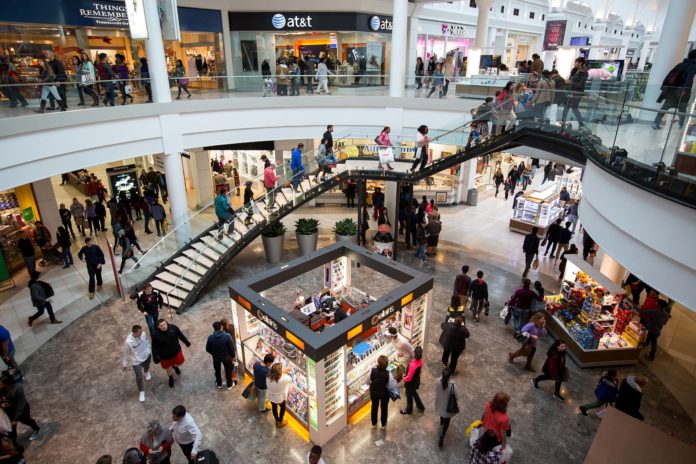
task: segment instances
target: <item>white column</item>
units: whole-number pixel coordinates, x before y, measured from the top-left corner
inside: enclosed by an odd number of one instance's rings
[[[417,45],[418,41],[419,18],[411,17],[409,21],[410,25],[408,33],[408,51],[407,55],[408,59],[406,66],[405,76],[409,76],[406,80],[405,86],[415,86],[415,66],[418,55]]]
[[[54,192],[52,183],[50,178],[46,178],[34,182],[31,184],[38,210],[38,215],[41,221],[49,230],[55,239],[58,226],[62,225],[58,209],[57,200]]]
[[[614,282],[620,285],[623,280],[626,273],[625,269],[615,260],[610,256],[604,253],[600,266],[600,272]]]
[[[489,47],[487,36],[488,36],[490,10],[493,0],[477,0],[478,17],[477,22],[475,43],[473,48],[469,50],[467,66],[467,77],[478,74],[479,73],[481,56],[485,48]]]
[[[145,15],[148,33],[149,38],[145,41],[149,72],[154,102],[159,103],[171,102],[171,94],[169,84],[160,23],[159,18],[159,12],[156,0],[144,0]]]
[[[644,99],[644,105],[649,107],[656,108],[660,106],[656,101],[660,93],[660,85],[671,68],[682,60],[685,56],[686,48],[694,18],[696,14],[696,2],[692,0],[670,0],[668,8],[660,35],[657,48],[648,81]],[[648,113],[646,118],[650,119],[654,118],[654,113]]]
[[[477,159],[473,159],[466,162],[461,165],[457,189],[456,197],[455,199],[457,204],[464,204],[467,200],[468,190],[475,187],[475,182]]]
[[[398,208],[397,191],[397,182],[385,182],[385,186],[384,190],[385,200],[384,205],[388,211],[388,218],[393,227],[396,227],[398,223],[397,216],[396,216]]]
[[[210,164],[209,152],[205,150],[199,150],[195,151],[189,150],[190,154],[191,178],[191,183],[193,188],[196,205],[195,206],[197,210],[202,208],[214,200],[214,189]]]
[[[637,66],[637,71],[644,71],[645,65],[647,61],[650,50],[650,44],[651,40],[646,38],[645,39],[641,48],[639,60]]]
[[[229,15],[227,10],[221,10],[223,35],[223,50],[225,61],[225,68],[227,76],[226,81],[228,90],[235,88],[233,76],[234,76],[232,46],[232,41],[229,23]]]
[[[179,247],[184,246],[188,240],[192,238],[190,225],[186,224],[189,214],[184,173],[181,156],[183,149],[180,122],[178,114],[159,115],[163,141],[164,161],[164,170],[167,182],[168,196],[169,194],[168,205],[171,213],[167,218],[172,227],[179,226],[176,230],[176,239]]]
[[[394,0],[393,11],[393,22],[391,52],[391,57],[389,87],[389,95],[393,97],[400,97],[404,96],[407,39],[408,19],[408,0]]]

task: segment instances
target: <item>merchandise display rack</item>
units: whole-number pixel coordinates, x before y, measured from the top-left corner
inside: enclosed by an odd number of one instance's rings
[[[636,315],[629,300],[625,298],[624,290],[576,255],[568,255],[560,294],[545,297],[547,327],[553,336],[564,341],[569,355],[581,368],[590,367],[636,364],[638,360],[638,346],[645,338],[645,329],[634,319]]]
[[[509,226],[510,230],[526,234],[530,233],[534,226],[539,228],[538,235],[542,236],[546,234],[546,230],[561,214],[563,210],[559,203],[559,189],[556,183],[551,184],[543,190],[530,193],[519,198],[517,202],[516,207],[513,211],[513,216],[510,220]]]
[[[229,289],[237,345],[246,371],[251,375],[254,363],[261,360],[265,354],[272,353],[290,375],[287,403],[291,427],[316,444],[323,445],[340,432],[348,423],[358,422],[369,408],[369,374],[381,354],[390,359],[390,371],[404,368],[404,362],[386,335],[387,329],[393,327],[414,346],[423,346],[427,331],[426,318],[432,299],[433,277],[348,242],[338,242],[330,246],[276,268],[232,284]],[[336,292],[346,294],[339,302],[351,315],[337,324],[309,324],[294,315],[300,311],[279,307],[264,296],[264,291],[285,283],[298,276],[322,268],[325,284]],[[397,288],[376,299],[367,295],[355,306],[355,289],[350,287],[351,269],[354,262],[399,282]],[[357,266],[352,272],[360,272]]]

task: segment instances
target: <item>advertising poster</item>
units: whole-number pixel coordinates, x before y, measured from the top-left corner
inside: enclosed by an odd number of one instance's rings
[[[543,44],[543,51],[554,51],[563,45],[567,21],[565,20],[558,20],[556,21],[547,21]]]

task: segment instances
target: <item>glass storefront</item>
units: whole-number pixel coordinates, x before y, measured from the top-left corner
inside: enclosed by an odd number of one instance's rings
[[[455,63],[456,67],[455,74],[457,74],[461,66],[462,59],[468,55],[469,49],[473,46],[474,40],[469,38],[454,36],[419,34],[417,40],[417,56],[422,58],[426,63],[431,56],[435,56],[438,61],[451,54],[455,57]]]

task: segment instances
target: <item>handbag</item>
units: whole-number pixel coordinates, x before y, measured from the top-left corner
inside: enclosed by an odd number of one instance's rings
[[[181,86],[188,86],[190,82],[189,78],[181,78],[178,80],[178,84]]]
[[[509,323],[512,316],[512,312],[510,307],[508,303],[505,303],[505,304],[503,308],[500,313],[500,317],[505,320],[503,322],[507,325]]]
[[[132,85],[130,84],[126,84],[124,87],[124,91],[126,95],[131,95],[132,93]]]
[[[539,259],[537,258],[535,258],[532,264],[532,269],[537,270],[539,266]]]
[[[451,384],[448,399],[447,405],[446,412],[453,414],[459,414],[459,409],[456,396],[454,389],[454,384]]]
[[[246,399],[251,400],[255,399],[257,395],[257,393],[255,385],[253,381],[251,381],[245,388],[242,393],[242,397]]]
[[[400,399],[400,394],[397,382],[390,372],[389,374],[389,380],[386,387],[388,394],[392,401],[396,401]]]
[[[545,237],[540,244],[540,246],[545,246],[547,243],[547,237]]]

